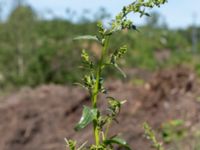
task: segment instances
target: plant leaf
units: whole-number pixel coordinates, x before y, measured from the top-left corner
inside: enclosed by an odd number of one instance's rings
[[[119,73],[125,78],[127,77],[125,72],[116,64],[113,65],[115,69],[118,69],[116,70],[120,72]]]
[[[71,140],[67,140],[65,137],[65,139],[67,146],[67,148],[68,146],[70,150],[75,150],[76,148],[76,141]]]
[[[127,150],[131,150],[131,149],[125,140],[119,137],[115,136],[116,137],[113,137],[104,141],[104,144],[107,145],[117,144],[118,145],[125,148]]]
[[[83,150],[84,147],[87,143],[87,141],[83,143],[77,150]]]
[[[77,125],[76,125],[74,129],[77,131],[78,131],[84,128],[95,119],[96,119],[97,115],[97,109],[92,109],[86,106],[85,105],[82,113],[82,116],[80,120]]]
[[[86,51],[86,50],[83,49],[81,54],[82,62],[84,66],[85,69],[93,69],[94,65],[92,61],[90,60],[90,56],[89,55]]]
[[[99,38],[98,40],[97,36],[87,35],[82,35],[84,36],[79,36],[74,38],[74,40],[93,40],[99,42]]]

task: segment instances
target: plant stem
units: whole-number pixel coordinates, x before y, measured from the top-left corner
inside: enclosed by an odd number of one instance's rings
[[[92,93],[92,104],[93,108],[97,108],[97,99],[99,91],[99,84],[101,83],[99,83],[102,72],[103,65],[105,54],[106,56],[106,52],[108,48],[109,40],[109,36],[105,38],[105,44],[103,46],[101,54],[101,57],[98,63],[98,65],[96,73],[96,83]],[[93,127],[95,139],[95,142],[97,146],[100,144],[99,131],[98,127],[97,120],[94,120],[93,123]]]
[[[105,139],[107,139],[108,132],[110,128],[111,124],[111,122],[110,120],[107,124],[105,132]]]

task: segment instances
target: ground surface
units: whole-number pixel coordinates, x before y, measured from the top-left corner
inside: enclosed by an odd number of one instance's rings
[[[78,121],[82,110],[82,104],[89,105],[89,99],[87,93],[82,89],[74,87],[68,87],[56,85],[46,85],[33,89],[25,88],[18,92],[5,97],[1,97],[0,110],[0,150],[65,150],[64,137],[76,139],[82,141],[91,139],[92,135],[90,127],[79,133],[74,132],[73,128],[74,124]],[[144,121],[148,121],[152,127],[159,131],[162,123],[174,119],[181,119],[185,121],[185,126],[192,132],[198,129],[200,118],[200,104],[197,99],[200,95],[200,86],[194,74],[191,70],[180,67],[173,69],[160,71],[152,75],[149,75],[144,84],[135,86],[132,82],[110,81],[108,82],[106,87],[110,90],[110,94],[115,97],[129,100],[123,107],[119,119],[120,124],[113,123],[113,128],[110,134],[120,132],[123,137],[129,142],[134,150],[150,150],[149,141],[144,138],[143,133],[142,125]],[[184,150],[192,150],[191,143],[184,146]],[[104,96],[100,96],[102,100],[101,107],[105,105],[106,102]]]

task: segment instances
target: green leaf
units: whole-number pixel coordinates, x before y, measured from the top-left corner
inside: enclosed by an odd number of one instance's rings
[[[126,77],[126,75],[120,67],[118,66],[117,61],[117,60],[123,56],[127,51],[127,46],[125,45],[116,50],[114,52],[111,56],[110,59],[110,64],[114,66],[123,76],[125,79]]]
[[[70,140],[65,139],[67,146],[68,148],[69,146],[69,150],[75,150],[76,148],[76,141]]]
[[[125,140],[119,137],[115,136],[116,137],[113,137],[104,141],[104,144],[107,145],[117,144],[118,145],[125,148],[127,150],[131,150],[131,149]]]
[[[91,90],[94,86],[96,82],[96,80],[94,76],[94,74],[89,74],[91,75],[85,75],[83,79],[83,83],[84,87],[85,87],[89,90]]]
[[[155,134],[153,130],[149,125],[148,123],[144,123],[143,128],[144,126],[145,134],[145,135],[147,138],[148,139],[152,142],[152,146],[157,150],[164,150],[164,148],[162,144],[162,143],[159,142],[156,138]]]
[[[119,72],[125,79],[127,77],[125,72],[116,64],[113,64],[114,68],[118,70],[116,71],[120,71]]]
[[[116,118],[119,113],[120,113],[121,105],[125,103],[126,101],[127,100],[121,101],[112,97],[107,97],[109,106],[108,105],[108,109],[110,112],[109,116],[111,119],[116,121]]]
[[[94,65],[94,63],[90,60],[90,56],[89,55],[86,51],[86,50],[83,49],[81,55],[83,66],[84,69],[91,69],[89,70],[93,69]]]
[[[83,143],[77,150],[83,150],[84,147],[87,143],[87,141]]]
[[[89,62],[90,61],[89,56],[90,55],[86,52],[87,51],[83,49],[81,55],[82,58],[84,62]]]
[[[97,118],[97,109],[92,109],[86,106],[85,105],[82,113],[82,116],[78,124],[75,126],[75,130],[78,131],[84,128],[94,120]]]
[[[97,36],[87,35],[83,35],[85,36],[79,36],[73,39],[76,40],[93,40],[99,42],[99,38],[98,40]]]

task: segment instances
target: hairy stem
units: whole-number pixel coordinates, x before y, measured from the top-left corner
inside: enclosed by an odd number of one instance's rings
[[[95,86],[92,93],[92,104],[93,108],[97,108],[97,99],[99,91],[99,84],[101,83],[99,83],[102,72],[103,64],[105,58],[106,52],[108,48],[109,41],[109,37],[106,37],[105,41],[105,45],[104,43],[101,54],[101,57],[98,63],[98,65],[96,73],[96,81]],[[95,141],[96,145],[99,145],[100,144],[99,131],[98,127],[97,120],[94,120],[93,123],[93,127],[94,131]]]

